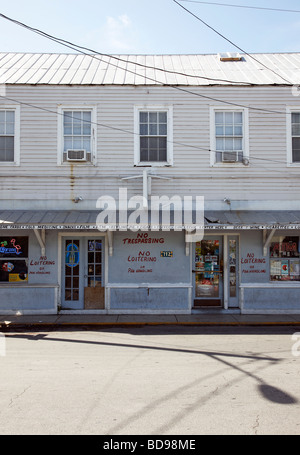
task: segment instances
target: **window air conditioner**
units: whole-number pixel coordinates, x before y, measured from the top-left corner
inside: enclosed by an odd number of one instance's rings
[[[84,149],[80,149],[72,150],[68,149],[67,152],[67,161],[78,161],[82,162],[87,161],[86,150]]]
[[[238,156],[237,152],[233,152],[229,151],[231,152],[222,152],[222,161],[225,162],[237,162],[238,160]]]

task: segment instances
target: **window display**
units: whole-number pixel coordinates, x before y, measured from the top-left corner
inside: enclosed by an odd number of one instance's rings
[[[270,277],[271,281],[300,281],[300,272],[299,237],[293,236],[282,236],[278,237],[274,237],[272,242],[270,246]]]
[[[0,282],[23,282],[28,280],[28,237],[0,237]]]

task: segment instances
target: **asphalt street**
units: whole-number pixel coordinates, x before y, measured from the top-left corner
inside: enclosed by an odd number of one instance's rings
[[[300,387],[299,383],[300,361],[300,334],[295,327],[153,327],[106,328],[89,330],[82,328],[47,331],[21,330],[0,334],[0,434],[63,435],[232,435],[300,434]]]

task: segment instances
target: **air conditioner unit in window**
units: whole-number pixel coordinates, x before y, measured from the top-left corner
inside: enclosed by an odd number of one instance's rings
[[[86,149],[80,149],[72,150],[68,149],[67,152],[67,161],[78,161],[82,162],[87,161]]]
[[[231,162],[231,163],[239,161],[238,160],[238,156],[237,152],[233,152],[229,151],[231,152],[222,152],[222,161],[225,162]]]

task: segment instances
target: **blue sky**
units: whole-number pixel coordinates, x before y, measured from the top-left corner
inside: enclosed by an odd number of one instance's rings
[[[232,51],[237,49],[210,30],[171,0],[25,0],[0,0],[0,13],[56,36],[103,53],[118,54],[193,54],[197,53],[204,54]],[[300,13],[278,12],[200,4],[182,1],[182,5],[201,18],[247,52],[300,52]],[[0,18],[0,52],[73,52],[64,47]],[[253,0],[213,0],[220,3],[300,10],[300,0]]]

